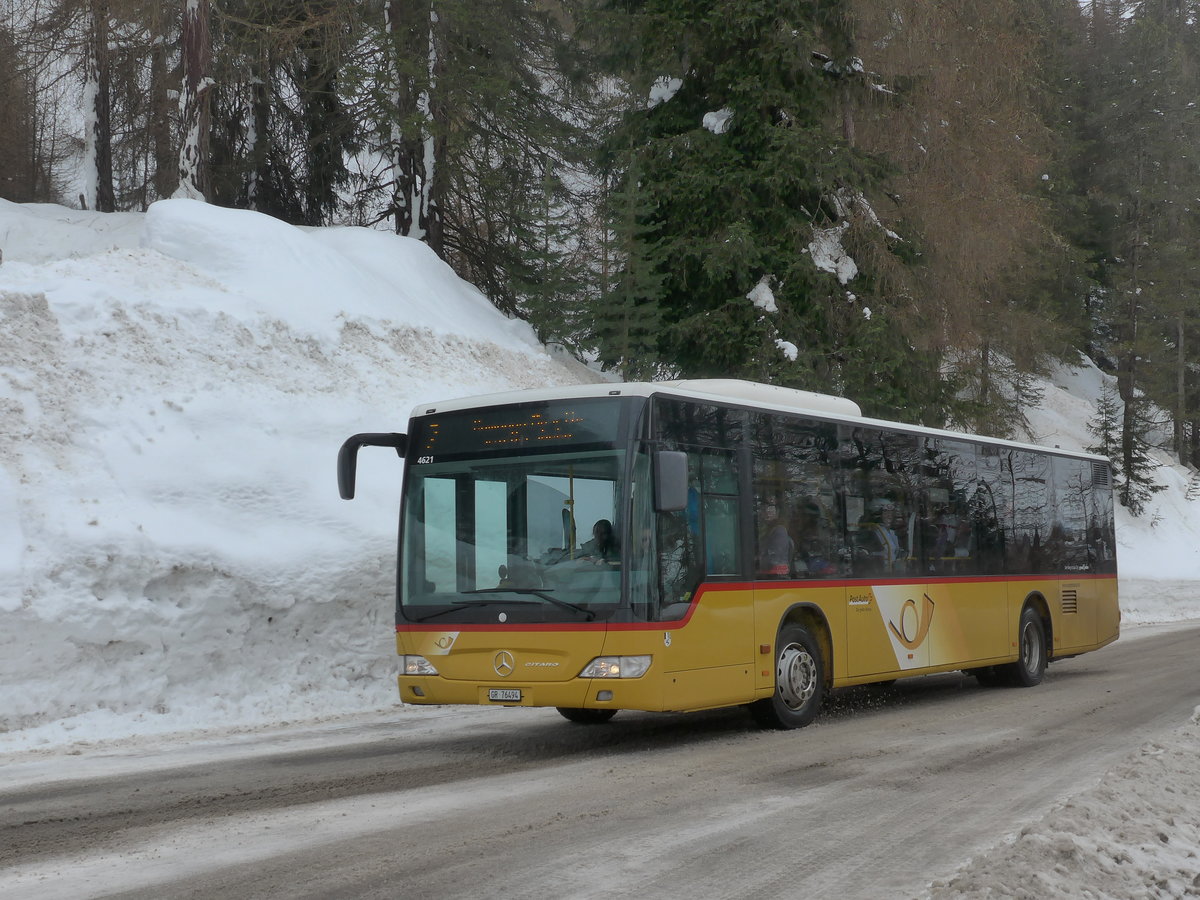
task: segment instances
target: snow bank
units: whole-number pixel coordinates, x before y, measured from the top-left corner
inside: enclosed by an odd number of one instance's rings
[[[1066,801],[1037,823],[1028,826],[996,848],[966,864],[952,879],[934,883],[926,896],[932,900],[947,898],[1062,898],[1086,896],[1100,898],[1200,896],[1200,826],[1195,813],[1200,804],[1200,767],[1197,763],[1197,748],[1200,744],[1200,706],[1189,723],[1164,739],[1148,743],[1104,775],[1101,784]]]
[[[337,498],[333,462],[342,439],[356,431],[401,428],[415,403],[478,392],[576,382],[589,376],[547,355],[526,324],[508,320],[419,242],[361,229],[300,230],[258,214],[174,199],[154,205],[145,216],[88,214],[53,207],[0,204],[0,627],[0,744],[18,746],[116,734],[284,719],[395,704],[391,616],[395,522],[400,466],[384,452],[362,454],[360,499],[348,505]]]

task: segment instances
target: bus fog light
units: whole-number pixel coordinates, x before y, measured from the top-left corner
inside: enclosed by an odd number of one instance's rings
[[[602,690],[597,692],[596,697],[596,701],[611,701],[613,698],[613,692],[610,690]]]
[[[652,656],[611,656],[609,657],[599,657],[591,661],[580,673],[579,677],[590,678],[637,678],[642,676],[649,668]]]
[[[433,666],[425,657],[417,655],[403,655],[400,657],[402,674],[410,676],[417,675],[438,675],[437,671]]]

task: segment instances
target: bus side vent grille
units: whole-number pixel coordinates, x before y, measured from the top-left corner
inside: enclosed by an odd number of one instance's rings
[[[1106,487],[1110,486],[1110,468],[1108,464],[1096,462],[1092,462],[1092,483],[1096,486]]]
[[[1064,587],[1062,588],[1061,601],[1061,610],[1063,614],[1074,614],[1078,612],[1078,589],[1075,587]]]

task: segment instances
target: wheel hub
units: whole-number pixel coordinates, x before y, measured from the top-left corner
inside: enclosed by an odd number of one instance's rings
[[[780,696],[785,705],[794,710],[802,708],[812,697],[816,690],[816,664],[811,654],[802,645],[790,644],[780,652],[777,668],[777,684]]]
[[[1022,661],[1026,671],[1032,674],[1037,672],[1041,663],[1041,648],[1036,629],[1032,622],[1028,622],[1022,632],[1021,651]]]

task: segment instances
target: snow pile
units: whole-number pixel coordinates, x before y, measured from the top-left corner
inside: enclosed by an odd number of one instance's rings
[[[727,132],[734,114],[733,110],[725,107],[715,111],[707,112],[702,119],[702,127],[716,135],[720,135]]]
[[[299,230],[258,214],[176,199],[154,205],[147,215],[103,215],[0,202],[0,617],[0,747],[35,746],[103,736],[285,719],[395,704],[392,602],[399,463],[382,450],[362,454],[360,498],[350,505],[337,497],[334,461],[342,439],[357,431],[401,429],[415,403],[471,393],[592,380],[589,372],[549,356],[526,324],[507,319],[419,242],[363,229]]]
[[[1197,764],[1197,748],[1200,744],[1200,706],[1189,723],[1166,738],[1149,743],[1104,775],[1102,784],[1070,799],[1038,822],[1026,827],[999,847],[965,865],[951,880],[933,883],[927,896],[931,899],[996,897],[1063,898],[1084,896],[1107,898],[1200,896],[1200,824],[1195,813],[1200,804],[1200,768]]]
[[[772,276],[764,275],[746,295],[747,299],[751,300],[753,306],[767,313],[777,313],[778,309],[773,291],[770,286]]]
[[[655,79],[650,88],[647,104],[647,108],[653,108],[672,99],[682,86],[682,79],[664,75]]]
[[[858,275],[857,264],[846,252],[842,244],[842,236],[849,226],[847,222],[827,228],[813,228],[813,238],[807,248],[817,269],[835,275],[843,286]]]

